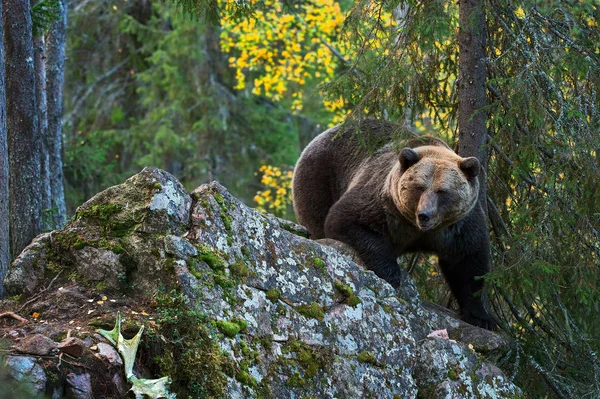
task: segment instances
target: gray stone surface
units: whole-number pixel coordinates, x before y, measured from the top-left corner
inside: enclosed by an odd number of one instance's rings
[[[430,399],[455,398],[487,398],[492,399],[521,397],[522,393],[518,388],[508,381],[500,369],[488,363],[482,362],[475,351],[464,344],[445,339],[429,338],[419,342],[417,353],[417,360],[414,375],[421,395]]]
[[[57,348],[57,344],[51,339],[41,334],[35,334],[25,338],[16,345],[17,350],[23,353],[40,356],[45,356],[50,354]]]
[[[51,233],[44,233],[35,238],[21,253],[13,262],[5,278],[4,285],[8,295],[14,295],[21,294],[32,295],[43,280],[44,274],[44,268],[47,262],[46,245],[50,241]]]
[[[7,356],[5,360],[5,365],[8,369],[10,374],[14,379],[23,383],[30,388],[32,394],[44,392],[47,378],[43,368],[40,364],[38,364],[35,358],[30,356]]]
[[[92,282],[101,282],[111,287],[117,287],[119,283],[118,276],[124,273],[123,265],[121,264],[119,255],[109,250],[101,248],[95,248],[91,246],[87,246],[81,249],[73,251],[73,255],[75,260],[76,269],[79,274]]]
[[[68,373],[66,380],[67,387],[66,391],[67,397],[75,399],[92,399],[94,398],[91,380],[90,374],[86,373],[79,374],[73,373]]]
[[[169,235],[164,237],[165,252],[170,255],[182,259],[187,260],[198,255],[197,249],[187,240],[177,236]]]
[[[122,366],[123,362],[121,357],[115,348],[110,344],[101,342],[97,344],[98,354],[101,358],[105,359],[113,366]]]

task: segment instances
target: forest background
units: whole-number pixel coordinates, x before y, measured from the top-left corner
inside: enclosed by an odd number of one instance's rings
[[[190,190],[204,182],[218,180],[243,201],[283,217],[292,218],[290,185],[292,168],[303,147],[319,132],[338,123],[372,116],[397,122],[413,131],[440,136],[461,151],[459,92],[461,75],[459,29],[474,28],[485,55],[483,106],[463,124],[479,119],[484,123],[482,154],[488,166],[486,204],[489,212],[494,271],[487,277],[492,305],[501,326],[511,338],[511,351],[500,363],[531,397],[600,397],[600,193],[600,51],[599,6],[595,0],[561,1],[521,1],[489,0],[479,4],[485,19],[479,22],[460,15],[460,8],[468,3],[432,0],[414,1],[318,0],[290,2],[277,0],[152,2],[144,0],[79,0],[68,3],[65,75],[61,128],[66,216],[95,193],[120,182],[145,166],[156,166],[171,172]],[[405,259],[425,299],[446,305],[452,304],[434,259],[418,254]],[[44,208],[43,229],[54,229],[64,222],[53,205]],[[51,38],[51,30],[32,35]],[[9,17],[4,0],[4,27]],[[49,9],[66,2],[49,2]]]

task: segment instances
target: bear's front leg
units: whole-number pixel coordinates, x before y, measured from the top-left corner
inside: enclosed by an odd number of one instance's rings
[[[453,258],[453,259],[440,257],[439,263],[443,273],[460,307],[461,313],[461,319],[470,324],[490,330],[495,330],[496,325],[486,308],[482,290],[485,285],[481,277],[487,273],[489,267],[487,250],[481,247],[479,250],[475,249],[466,255]]]
[[[371,270],[379,277],[385,280],[395,288],[401,286],[403,282],[410,278],[407,273],[398,266],[394,249],[388,239],[382,234],[365,225],[365,220],[373,223],[378,217],[369,215],[366,209],[358,209],[356,205],[361,203],[346,196],[336,203],[331,209],[326,219],[325,226],[325,236],[345,243],[355,249],[364,266]]]

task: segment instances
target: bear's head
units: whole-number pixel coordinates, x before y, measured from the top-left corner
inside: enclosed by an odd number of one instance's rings
[[[479,184],[477,177],[480,171],[480,163],[476,157],[462,158],[446,146],[434,145],[427,145],[414,148],[405,147],[400,151],[398,166],[396,170],[396,184],[391,185],[392,195],[396,206],[403,216],[424,232],[451,225],[459,221],[469,214],[475,206],[478,200]]]

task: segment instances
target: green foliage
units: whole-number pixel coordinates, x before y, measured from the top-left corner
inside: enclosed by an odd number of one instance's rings
[[[31,13],[33,36],[36,37],[44,35],[49,29],[53,22],[60,18],[60,2],[56,0],[41,0],[31,7]]]
[[[116,184],[145,166],[155,166],[172,172],[189,190],[210,179],[217,179],[235,195],[250,202],[257,189],[255,171],[263,164],[291,165],[299,154],[299,140],[304,131],[313,129],[310,120],[294,116],[277,104],[260,98],[237,94],[232,87],[233,75],[219,50],[218,29],[202,20],[189,19],[172,3],[119,2],[112,0],[100,7],[93,2],[84,4],[69,14],[69,29],[67,74],[70,78],[65,89],[65,171],[67,198],[71,209],[105,187]],[[189,11],[195,2],[176,2]]]

